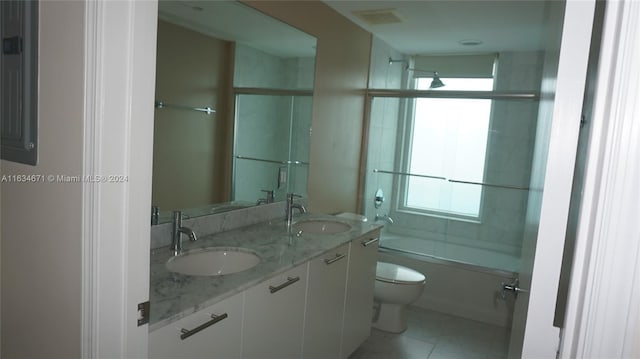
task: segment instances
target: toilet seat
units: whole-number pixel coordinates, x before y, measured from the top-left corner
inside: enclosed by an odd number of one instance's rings
[[[426,283],[426,277],[421,273],[412,269],[391,263],[382,262],[378,262],[376,269],[376,280],[383,282],[397,284],[407,284],[411,285],[422,284]]]

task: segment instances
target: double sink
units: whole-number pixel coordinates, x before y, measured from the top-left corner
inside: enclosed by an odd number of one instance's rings
[[[260,263],[261,259],[256,252],[250,249],[239,247],[209,247],[207,248],[195,249],[169,259],[166,264],[166,268],[171,272],[195,276],[219,276],[242,272],[251,269]],[[292,230],[300,234],[306,233],[315,234],[336,234],[346,232],[352,228],[350,224],[328,219],[309,219],[298,221],[292,225]]]

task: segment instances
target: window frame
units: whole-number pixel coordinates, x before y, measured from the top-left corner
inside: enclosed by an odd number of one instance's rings
[[[472,216],[459,213],[440,210],[412,207],[407,205],[408,191],[410,175],[399,176],[394,179],[395,197],[396,198],[395,209],[398,213],[430,217],[434,218],[459,221],[479,224],[483,222],[484,214],[484,204],[486,192],[484,186],[481,186],[479,206],[477,216]],[[404,114],[402,116],[402,129],[399,134],[398,143],[401,148],[397,162],[400,166],[399,172],[410,173],[410,161],[411,153],[414,137],[414,128],[416,109],[416,102],[422,98],[406,98]],[[482,178],[482,182],[486,182],[488,162],[491,145],[489,136],[493,121],[493,115],[495,100],[489,98],[490,104],[489,119],[486,144]],[[495,91],[496,82],[494,75],[493,80],[492,91]],[[442,174],[437,174],[425,173],[425,175],[441,176],[446,177]],[[415,89],[417,85],[417,79],[413,79],[413,88]],[[441,77],[445,83],[447,77]],[[440,92],[446,92],[446,90],[437,90]]]

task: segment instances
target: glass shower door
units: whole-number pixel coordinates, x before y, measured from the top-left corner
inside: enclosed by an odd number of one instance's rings
[[[311,114],[311,96],[251,94],[238,94],[236,98],[236,110],[233,164],[233,183],[232,196],[233,200],[254,202],[265,197],[264,191],[274,191],[275,201],[284,200],[286,193],[292,192],[305,195],[308,169]]]

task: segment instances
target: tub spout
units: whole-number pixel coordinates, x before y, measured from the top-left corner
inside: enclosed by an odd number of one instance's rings
[[[376,214],[376,216],[374,222],[380,221],[384,221],[390,224],[394,224],[394,222],[392,218],[387,214],[380,215]]]

